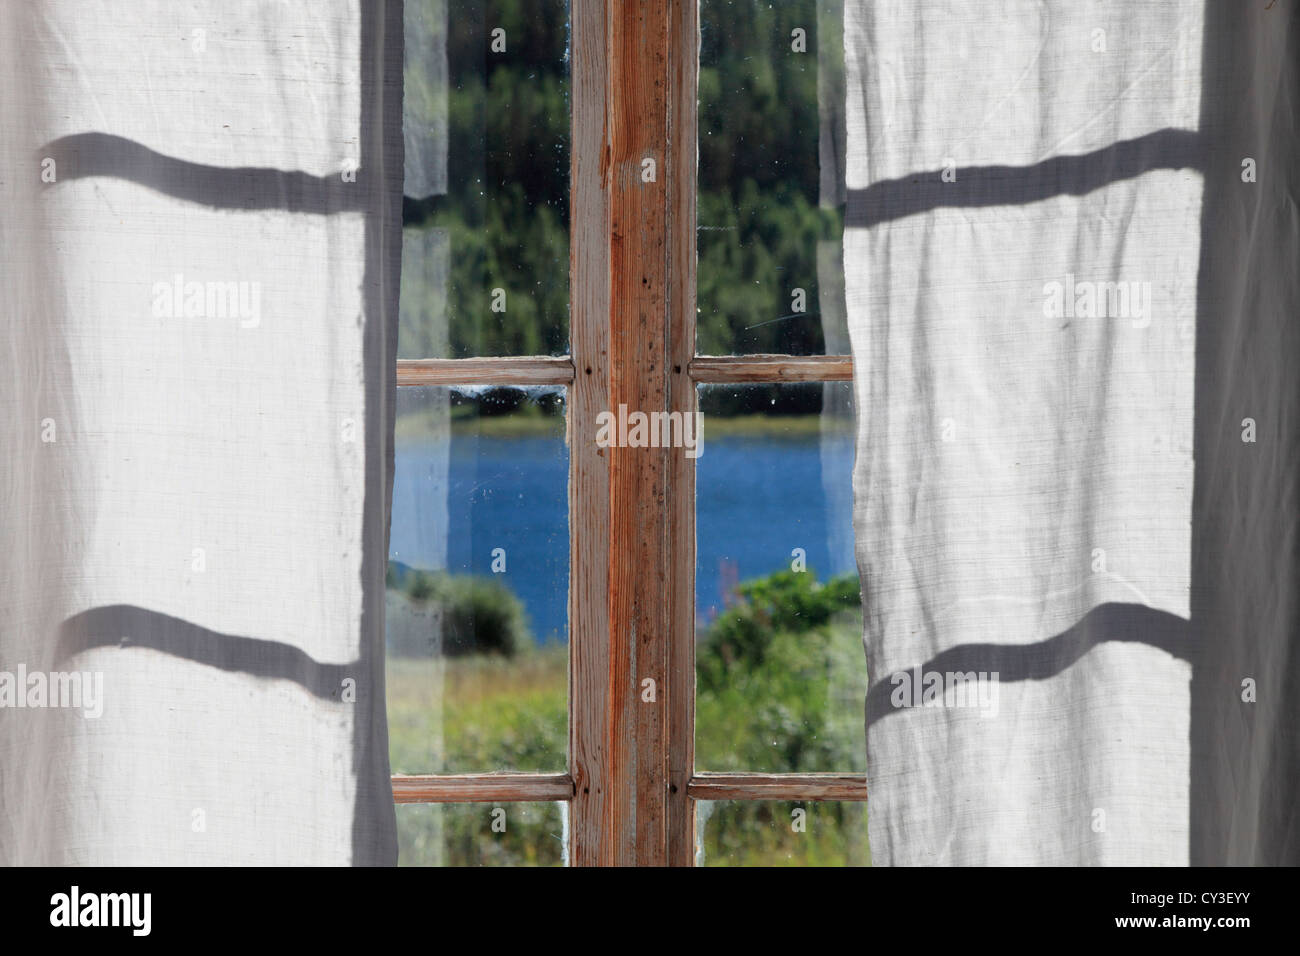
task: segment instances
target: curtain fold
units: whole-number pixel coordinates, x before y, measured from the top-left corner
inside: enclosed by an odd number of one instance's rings
[[[383,677],[383,593],[392,475],[392,419],[403,170],[401,4],[338,1],[321,4],[139,2],[88,6],[50,0],[0,10],[0,147],[3,151],[0,281],[6,314],[0,345],[10,371],[0,389],[0,427],[7,459],[0,484],[0,862],[8,864],[368,864],[396,862],[395,824],[388,770]]]
[[[1296,14],[1293,7],[1179,0],[1115,6],[1016,0],[982,5],[845,0],[847,189],[844,265],[858,420],[855,520],[870,680],[866,717],[872,858],[882,864],[1155,864],[1296,862],[1296,708],[1283,689],[1295,648],[1297,393],[1286,359],[1296,346]]]

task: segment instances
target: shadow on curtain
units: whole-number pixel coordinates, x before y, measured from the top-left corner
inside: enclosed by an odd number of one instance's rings
[[[68,135],[42,146],[35,161],[51,156],[58,162],[59,178],[53,189],[89,176],[123,179],[182,201],[214,209],[269,210],[327,216],[343,212],[365,212],[364,313],[364,435],[371,436],[364,459],[364,525],[362,529],[360,657],[345,664],[322,664],[298,647],[279,641],[222,633],[164,613],[132,605],[95,606],[63,621],[53,659],[57,668],[75,668],[77,655],[96,648],[147,648],[173,658],[263,680],[291,681],[317,698],[339,700],[344,678],[353,678],[360,689],[354,709],[351,771],[356,784],[350,859],[360,865],[396,863],[395,815],[389,779],[384,689],[383,599],[393,468],[392,432],[398,288],[400,274],[403,159],[401,132],[402,3],[360,0],[360,165],[354,183],[345,183],[338,174],[319,176],[279,169],[214,167],[174,158],[123,137],[97,132]],[[304,812],[321,797],[303,794]]]
[[[1002,682],[1043,680],[1065,672],[1095,647],[1112,642],[1143,643],[1191,664],[1187,861],[1194,865],[1294,865],[1300,861],[1300,820],[1295,807],[1300,769],[1300,706],[1288,680],[1300,672],[1295,584],[1300,545],[1297,507],[1300,503],[1300,377],[1294,373],[1300,342],[1296,312],[1300,297],[1300,220],[1296,120],[1300,113],[1300,16],[1293,4],[1208,0],[1204,12],[1200,129],[1164,129],[1079,155],[1053,157],[1032,166],[964,166],[956,182],[942,182],[937,169],[849,189],[846,227],[867,228],[944,207],[970,208],[1033,203],[1057,195],[1080,195],[1158,169],[1195,169],[1203,178],[1196,314],[1190,620],[1138,603],[1101,602],[1064,633],[1030,644],[965,643],[916,664],[924,672],[999,672]],[[873,676],[866,704],[867,732],[898,712],[890,692],[906,671]],[[1242,163],[1250,157],[1258,168],[1257,181],[1245,182]],[[1247,418],[1259,429],[1255,443],[1242,442]],[[864,602],[872,606],[864,574]]]

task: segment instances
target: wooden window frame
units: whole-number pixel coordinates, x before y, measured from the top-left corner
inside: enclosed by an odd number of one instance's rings
[[[853,377],[850,357],[769,355],[703,356],[695,355],[697,97],[699,30],[697,0],[572,0],[572,134],[570,252],[570,356],[407,360],[397,362],[397,386],[514,384],[567,386],[570,445],[569,772],[393,776],[396,803],[561,801],[569,803],[570,865],[693,865],[695,853],[694,803],[699,800],[865,801],[866,777],[853,774],[696,773],[694,769],[695,639],[695,462],[677,449],[596,447],[596,415],[621,404],[644,411],[696,412],[698,384],[847,381]],[[655,680],[656,703],[641,703],[641,680]],[[642,182],[642,160],[655,159],[658,181]]]

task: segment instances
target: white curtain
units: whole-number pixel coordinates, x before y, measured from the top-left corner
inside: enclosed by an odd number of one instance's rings
[[[865,609],[869,815],[873,861],[883,864],[1153,864],[1297,862],[1297,710],[1285,682],[1294,670],[1297,472],[1297,340],[1296,19],[1295,5],[1166,0],[1126,3],[845,0],[847,203],[844,259],[858,426],[854,519]]]
[[[402,178],[400,4],[337,1],[312,3],[45,0],[0,6],[0,302],[0,350],[7,367],[0,388],[0,577],[0,864],[374,864],[397,858],[384,715],[382,607],[392,461],[391,427]]]

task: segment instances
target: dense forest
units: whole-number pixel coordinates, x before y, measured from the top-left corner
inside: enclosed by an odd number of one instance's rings
[[[446,263],[427,285],[409,260],[403,282],[402,357],[531,354],[562,354],[568,351],[568,215],[571,91],[568,8],[562,0],[424,0],[435,34],[445,33],[447,91],[432,88],[427,59],[407,57],[407,123],[446,129],[446,192],[405,199],[408,243],[430,228],[444,233]],[[820,207],[817,0],[704,0],[701,11],[698,340],[701,353],[762,352],[814,353],[825,351],[818,302],[817,245],[841,236],[840,209]]]

